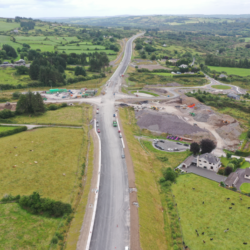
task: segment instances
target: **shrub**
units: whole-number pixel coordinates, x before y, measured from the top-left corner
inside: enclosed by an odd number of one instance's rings
[[[0,112],[0,117],[1,119],[5,119],[10,118],[15,116],[15,112],[10,111],[12,110],[5,109],[1,111]]]
[[[62,102],[61,107],[67,107],[68,106],[67,103],[63,103]]]
[[[50,216],[59,217],[63,216],[64,214],[68,214],[72,212],[72,208],[70,204],[64,203],[60,201],[55,201],[51,199],[47,198],[40,198],[40,197],[39,193],[35,192],[33,192],[33,194],[29,196],[22,196],[19,201],[20,206],[23,208],[27,209],[32,213],[36,214],[45,213]]]
[[[176,239],[176,234],[172,234],[173,239]]]
[[[51,241],[51,244],[57,244],[58,242],[58,238],[55,236],[54,236]]]
[[[178,250],[179,249],[178,245],[175,244],[173,247],[174,250]]]
[[[226,167],[224,172],[226,176],[231,175],[229,174],[233,172],[233,171],[232,167]]]
[[[237,188],[236,187],[232,187],[233,192],[234,191],[237,191]]]
[[[61,233],[57,232],[56,231],[56,235],[55,233],[56,237],[60,240],[63,240],[64,238],[64,237]]]
[[[6,136],[15,134],[20,132],[28,130],[27,129],[27,127],[25,126],[21,126],[23,127],[19,127],[15,129],[4,131],[0,133],[0,137],[4,137]]]
[[[220,183],[220,186],[225,187],[226,186],[224,182],[222,180]]]
[[[50,110],[57,110],[58,108],[58,106],[54,104],[52,104],[47,108]]]
[[[163,174],[164,177],[166,181],[168,181],[175,182],[177,175],[173,169],[169,167],[167,168],[166,168],[162,170]]]
[[[221,167],[220,169],[219,167],[218,174],[223,175],[224,175],[225,168],[223,167]]]
[[[19,99],[19,98],[21,94],[21,93],[17,91],[12,94],[13,99]]]

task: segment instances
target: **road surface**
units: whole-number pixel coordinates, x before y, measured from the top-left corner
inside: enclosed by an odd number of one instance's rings
[[[120,75],[124,73],[130,61],[132,50],[132,42],[136,37],[135,35],[127,42],[124,57],[121,63],[109,81],[106,93],[102,98],[101,104],[99,106],[99,114],[96,114],[96,118],[99,122],[100,135],[101,141],[101,162],[102,166],[101,175],[99,195],[95,220],[90,246],[90,250],[104,250],[119,249],[124,250],[125,246],[129,246],[130,234],[130,220],[129,197],[128,177],[125,159],[121,158],[122,150],[122,144],[118,134],[118,130],[112,124],[115,111],[114,105],[116,97],[115,92],[118,92],[119,85],[121,84],[121,79]]]

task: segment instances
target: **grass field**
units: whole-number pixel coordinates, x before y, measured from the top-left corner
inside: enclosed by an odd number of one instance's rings
[[[240,186],[240,190],[246,193],[250,193],[250,183],[244,183]]]
[[[22,115],[11,118],[10,119],[13,123],[20,124],[35,124],[39,123],[46,124],[62,124],[77,125],[81,126],[84,118],[83,115],[83,111],[81,110],[88,108],[88,105],[84,105],[81,107],[69,107],[58,109],[59,110],[49,111],[45,112],[44,114],[40,116],[36,116]]]
[[[10,126],[11,127],[5,126],[1,126],[0,124],[0,133],[3,132],[10,130],[16,129],[18,127]]]
[[[39,192],[42,196],[51,198],[65,202],[70,202],[71,191],[76,188],[76,174],[78,166],[78,158],[83,140],[84,134],[82,129],[56,128],[43,128],[6,137],[0,139],[0,160],[0,170],[1,174],[0,179],[0,198],[5,194],[19,195],[28,195],[35,191]],[[82,163],[84,159],[80,159]]]
[[[193,174],[188,174],[177,177],[177,184],[173,184],[172,189],[177,205],[184,237],[185,244],[192,250],[198,250],[202,249],[206,250],[217,249],[215,250],[234,249],[248,249],[242,242],[249,242],[249,234],[248,230],[250,221],[248,207],[250,207],[250,198],[245,196],[242,197],[243,201],[240,201],[238,193],[219,187],[218,183]],[[227,233],[223,232],[228,228],[230,229]],[[231,206],[231,202],[235,203],[235,206]],[[195,229],[199,234],[198,238]],[[203,239],[207,243],[203,244]],[[230,201],[225,200],[229,197]],[[233,209],[229,209],[229,207],[233,207]],[[201,235],[203,231],[205,235]],[[214,238],[211,242],[210,238]]]
[[[125,132],[126,139],[133,162],[136,182],[136,187],[138,190],[139,213],[140,235],[140,242],[143,250],[161,249],[162,250],[170,249],[173,241],[171,237],[171,232],[169,224],[169,219],[165,212],[164,201],[165,200],[164,195],[160,193],[160,188],[158,184],[158,179],[162,176],[161,169],[163,167],[177,167],[187,156],[187,152],[175,154],[177,153],[169,153],[160,151],[155,154],[148,146],[148,149],[146,140],[142,145],[134,136],[140,134],[147,135],[147,133],[140,130],[136,123],[133,110],[121,108],[119,113],[122,121],[122,125]],[[166,163],[160,162],[155,156],[167,156],[168,160]]]
[[[224,85],[213,85],[210,87],[217,89],[231,89],[231,87]]]
[[[208,67],[212,70],[216,70],[214,71],[220,72],[224,71],[225,72],[229,75],[234,75],[245,76],[249,76],[250,74],[250,69],[240,68],[223,67],[209,66]]]
[[[173,77],[173,74],[169,73],[164,73],[158,72],[160,73],[153,73],[151,74],[164,76]]]
[[[52,236],[55,232],[57,228],[60,219],[51,218],[47,218],[35,215],[33,215],[22,209],[21,209],[19,205],[15,203],[10,204],[0,204],[0,223],[1,227],[0,248],[5,250],[20,249],[32,249],[43,250],[48,249]]]
[[[3,22],[3,19],[0,19],[0,31],[5,31],[3,32],[7,31],[20,27],[20,23],[12,22],[14,23],[8,23],[4,20]]]
[[[148,94],[156,97],[160,95],[150,92],[146,91],[140,91],[142,90],[138,91],[140,94],[141,93]],[[132,94],[137,94],[137,91],[131,91]]]

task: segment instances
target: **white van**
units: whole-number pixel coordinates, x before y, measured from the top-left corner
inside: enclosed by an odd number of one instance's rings
[[[129,250],[129,247],[127,246],[126,245],[125,250]]]

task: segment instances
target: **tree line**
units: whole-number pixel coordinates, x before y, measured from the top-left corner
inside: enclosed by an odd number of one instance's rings
[[[211,54],[209,56],[208,54],[205,60],[205,64],[211,66],[231,67],[244,68],[250,68],[250,60],[249,60],[246,58],[243,60],[236,61],[235,59],[228,59],[223,57],[219,57]]]

